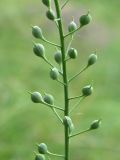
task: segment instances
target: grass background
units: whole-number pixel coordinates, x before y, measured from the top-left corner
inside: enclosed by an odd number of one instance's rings
[[[5,0],[1,0],[0,3],[0,82],[0,159],[9,160],[31,160],[35,158],[33,152],[36,148],[35,144],[43,142],[47,144],[51,151],[61,153],[63,152],[63,129],[60,125],[58,120],[54,116],[51,110],[41,105],[34,104],[30,101],[30,97],[27,93],[28,90],[33,91],[37,90],[42,93],[46,92],[54,95],[57,104],[62,105],[61,98],[63,98],[61,86],[50,79],[48,66],[40,59],[35,56],[32,51],[32,42],[33,40],[37,42],[31,35],[31,25],[39,25],[43,30],[44,35],[50,40],[57,41],[58,34],[54,32],[57,31],[53,23],[49,21],[44,17],[46,9],[39,0]],[[81,103],[80,108],[76,109],[72,115],[73,120],[75,124],[76,130],[81,130],[88,127],[92,120],[99,118],[102,118],[102,125],[100,129],[77,137],[71,140],[71,159],[78,160],[99,160],[104,159],[115,160],[119,160],[120,156],[120,145],[119,141],[120,129],[120,97],[120,85],[119,87],[120,77],[119,67],[120,59],[120,47],[119,43],[120,31],[119,33],[120,24],[119,11],[120,1],[116,0],[112,1],[104,0],[99,1],[95,0],[91,1],[87,0],[72,0],[63,10],[65,29],[74,15],[75,22],[78,24],[79,16],[90,10],[93,18],[92,24],[84,28],[77,34],[72,46],[77,48],[79,52],[78,60],[68,62],[68,69],[69,75],[76,73],[80,68],[86,64],[88,55],[92,53],[96,48],[98,51],[98,62],[70,84],[70,94],[71,96],[80,94],[81,89],[84,85],[89,84],[93,79],[94,83],[94,94],[82,102]],[[54,64],[53,57],[55,50],[54,48],[48,45],[44,44],[46,47],[46,54]]]

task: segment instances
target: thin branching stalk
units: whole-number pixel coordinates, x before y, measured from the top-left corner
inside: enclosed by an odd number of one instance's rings
[[[68,83],[67,74],[67,70],[65,58],[65,42],[63,30],[62,19],[61,13],[61,9],[59,3],[59,1],[58,0],[54,0],[56,9],[57,17],[57,18],[61,20],[58,21],[59,30],[60,40],[61,45],[62,61],[63,77],[63,83],[67,84],[65,85],[64,86],[64,96],[65,110],[64,115],[67,116],[68,116],[69,112],[69,108],[68,93]],[[69,130],[68,125],[65,125],[65,160],[69,160]]]
[[[69,136],[71,138],[72,138],[78,135],[82,134],[91,130],[90,128],[87,129],[82,131]]]
[[[54,59],[59,66],[59,69],[52,63],[46,57],[45,47],[42,44],[38,43],[34,43],[33,50],[34,54],[40,58],[42,58],[49,66],[50,70],[50,74],[49,74],[51,79],[54,80],[60,84],[63,90],[63,99],[64,103],[63,107],[55,105],[54,97],[50,94],[44,94],[44,97],[40,92],[34,91],[36,92],[28,92],[31,96],[31,100],[35,103],[39,103],[45,105],[52,110],[55,116],[57,117],[61,124],[64,128],[64,153],[62,154],[58,154],[49,152],[49,151],[46,144],[41,142],[38,146],[38,155],[35,151],[36,158],[35,156],[35,160],[39,159],[41,160],[45,160],[45,155],[50,160],[50,156],[54,156],[63,158],[65,160],[70,160],[70,138],[72,138],[78,135],[82,134],[91,130],[97,129],[99,127],[101,119],[93,121],[88,129],[78,132],[73,132],[74,128],[75,130],[74,124],[71,117],[71,113],[77,108],[82,100],[86,97],[91,95],[93,91],[93,89],[92,85],[87,85],[82,88],[81,94],[77,96],[69,97],[69,84],[90,66],[94,64],[97,60],[97,56],[96,53],[91,54],[88,58],[87,65],[85,66],[77,73],[70,78],[68,78],[67,65],[67,63],[69,60],[77,58],[78,53],[76,49],[71,47],[72,42],[76,32],[82,28],[84,26],[85,26],[90,23],[91,19],[91,14],[90,16],[89,11],[86,15],[82,15],[79,19],[79,24],[78,28],[76,24],[74,20],[69,23],[68,28],[68,32],[64,35],[63,20],[62,9],[64,8],[69,1],[70,0],[65,0],[65,1],[62,6],[60,0],[54,0],[55,12],[53,8],[52,10],[52,5],[51,0],[42,0],[42,2],[47,8],[48,9],[46,13],[47,18],[56,24],[57,28],[57,30],[59,33],[59,44],[52,42],[47,40],[42,33],[43,33],[41,28],[37,26],[32,27],[32,33],[35,38],[40,39],[44,42],[53,46],[56,48],[56,52],[54,55]],[[67,44],[65,43],[66,39],[69,35],[71,38],[69,43]],[[69,103],[73,100],[79,100],[71,106],[71,103]]]

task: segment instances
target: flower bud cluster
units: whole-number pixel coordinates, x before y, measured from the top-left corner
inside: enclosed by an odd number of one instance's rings
[[[84,97],[91,95],[93,91],[93,87],[90,85],[86,85],[88,86],[83,87],[82,92],[83,96],[86,96]]]
[[[68,50],[68,54],[69,58],[75,59],[76,58],[78,54],[76,49],[75,48],[71,48]]]
[[[51,9],[47,11],[46,14],[47,18],[50,20],[54,21],[56,17],[55,14],[55,12]]]
[[[68,97],[69,94],[65,92],[67,92],[65,87],[68,87],[70,80],[72,80],[80,74],[82,72],[80,72],[67,81],[66,61],[70,59],[76,59],[78,56],[78,50],[72,47],[71,46],[73,38],[75,32],[82,27],[87,25],[91,22],[92,18],[89,12],[86,14],[82,15],[79,19],[79,26],[75,23],[74,19],[69,23],[67,28],[69,33],[65,36],[62,30],[62,26],[61,24],[61,28],[59,24],[62,23],[61,18],[58,13],[56,8],[56,13],[51,7],[51,0],[42,0],[42,3],[47,7],[46,16],[49,20],[56,22],[56,24],[58,28],[61,35],[60,34],[61,45],[56,44],[52,42],[46,40],[43,35],[42,29],[38,26],[33,26],[32,29],[32,34],[34,38],[38,39],[43,40],[43,41],[53,45],[56,47],[57,45],[57,50],[54,54],[54,58],[55,62],[59,65],[57,69],[53,64],[51,64],[46,57],[46,51],[44,45],[40,43],[34,43],[33,48],[33,53],[38,57],[42,58],[45,62],[49,64],[51,68],[49,74],[50,78],[59,82],[64,86],[65,95],[66,99],[64,100],[68,101],[72,99],[89,96],[93,93],[93,89],[92,85],[87,85],[82,88],[82,96],[78,96],[71,98]],[[66,128],[67,126],[67,131],[69,135],[66,136],[73,137],[74,135],[71,134],[74,128],[74,125],[72,121],[71,117],[68,116],[69,114],[68,106],[64,109],[56,106],[54,104],[54,97],[50,94],[45,93],[43,96],[40,92],[36,91],[32,93],[31,94],[31,98],[32,102],[44,104],[51,107],[56,115],[65,127]],[[37,145],[39,153],[35,155],[35,160],[45,160],[45,155],[50,153],[46,144],[45,143],[41,143]],[[83,71],[88,67],[96,63],[97,59],[97,55],[93,53],[88,57],[87,65],[86,68],[81,71]],[[93,130],[99,128],[101,121],[102,120],[94,120],[91,124],[88,130]],[[71,39],[70,44],[69,43],[67,50],[65,45],[64,44],[65,39],[64,38],[69,35],[71,35]],[[55,108],[62,110],[65,113],[64,118],[61,118],[61,114],[60,117],[56,111]],[[63,80],[63,82],[59,81],[60,74],[62,76]],[[66,109],[67,107],[67,115],[66,113]],[[80,134],[79,132],[78,134],[74,134],[76,135]],[[66,102],[65,105],[66,106]]]
[[[79,20],[80,24],[81,27],[86,25],[90,23],[92,19],[92,18],[89,12],[85,15],[82,15]]]
[[[41,154],[36,154],[35,159],[36,160],[45,160],[45,156]]]
[[[63,120],[64,125],[67,125],[69,129],[69,133],[71,134],[72,130],[73,132],[74,126],[74,125],[71,118],[69,116],[65,116]]]
[[[48,104],[53,105],[54,103],[54,97],[53,96],[49,94],[45,94],[43,98],[44,99],[44,103],[45,102]]]
[[[43,101],[42,95],[38,92],[37,91],[32,93],[31,94],[31,100],[35,103],[42,103]]]
[[[41,143],[37,145],[38,149],[38,152],[40,153],[36,153],[35,160],[45,160],[45,154],[49,153],[48,152],[47,145],[45,143]]]
[[[58,62],[59,66],[62,62],[62,55],[60,50],[58,51],[54,54],[54,58],[57,64]]]
[[[90,66],[96,63],[97,59],[97,55],[95,54],[91,54],[88,59],[88,66]]]
[[[43,45],[39,43],[35,43],[37,44],[34,44],[33,49],[34,54],[39,57],[44,58],[45,58],[45,49]]]
[[[42,143],[38,144],[38,152],[41,154],[47,154],[48,151],[47,146],[45,143]]]
[[[51,69],[50,74],[51,79],[56,80],[58,80],[59,74],[59,72],[57,68],[55,67]]]
[[[51,21],[55,20],[56,16],[55,17],[55,13],[51,8],[51,0],[42,0],[43,4],[48,7],[48,9],[46,13],[46,17],[50,20],[53,20]]]
[[[75,31],[77,29],[77,25],[74,21],[73,19],[68,26],[68,31],[71,32]]]
[[[90,128],[90,130],[98,129],[100,127],[101,123],[101,119],[97,120],[95,120],[91,123]]]
[[[54,103],[54,97],[50,94],[46,94],[42,97],[41,93],[40,93],[36,91],[32,93],[31,94],[31,98],[32,102],[37,103],[46,103],[50,105],[53,105]]]
[[[48,7],[50,7],[51,4],[51,0],[42,0],[42,3]]]
[[[41,28],[37,26],[33,26],[32,29],[32,33],[35,38],[42,39],[44,38],[42,33],[42,29]]]

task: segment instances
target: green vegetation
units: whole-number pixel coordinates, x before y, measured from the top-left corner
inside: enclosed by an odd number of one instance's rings
[[[0,17],[0,92],[1,90],[0,99],[0,159],[9,160],[33,160],[34,156],[33,149],[34,148],[33,144],[39,142],[44,141],[48,146],[50,148],[59,153],[62,153],[63,144],[62,142],[63,136],[61,130],[60,125],[51,118],[52,113],[47,110],[43,105],[37,105],[32,103],[29,98],[28,90],[34,91],[36,89],[43,93],[46,90],[53,94],[59,102],[62,96],[59,85],[48,78],[49,70],[42,60],[37,58],[32,51],[32,46],[31,25],[34,24],[42,26],[44,34],[51,40],[51,34],[53,31],[52,38],[54,41],[56,36],[51,22],[45,23],[47,22],[40,18],[43,17],[43,8],[40,7],[41,2],[37,0],[33,1],[27,1],[23,0],[18,3],[18,1],[12,0],[11,1],[5,0],[0,0],[0,7],[1,12]],[[120,1],[116,1],[100,0],[102,1],[93,0],[92,2],[88,0],[72,1],[73,5],[71,5],[66,8],[65,17],[68,25],[69,20],[66,18],[71,15],[71,21],[73,15],[76,23],[77,17],[84,12],[90,10],[94,21],[87,29],[82,29],[79,33],[74,42],[74,46],[79,49],[78,57],[75,63],[69,65],[70,69],[69,71],[71,75],[76,71],[76,65],[81,67],[85,64],[87,56],[96,49],[97,49],[99,59],[96,64],[96,67],[90,68],[72,83],[71,87],[72,91],[71,96],[80,94],[79,89],[75,87],[79,85],[82,87],[87,83],[93,80],[94,90],[94,94],[87,98],[90,100],[81,102],[81,109],[76,109],[73,115],[75,119],[74,121],[78,127],[78,129],[84,129],[92,120],[101,116],[102,120],[102,124],[101,129],[83,135],[72,140],[73,145],[71,149],[73,152],[71,159],[78,160],[80,154],[81,159],[90,160],[107,160],[105,159],[114,160],[112,159],[119,160],[119,156],[120,146],[119,141],[120,129],[120,121],[119,117],[120,107],[119,95],[120,91],[119,82],[120,77],[119,70],[119,60],[120,56],[119,41],[118,41],[120,34],[119,30],[120,24],[120,19],[118,18]],[[47,53],[51,57],[55,51],[48,46]],[[51,30],[49,31],[48,25],[50,26]],[[56,148],[56,143],[58,144],[58,148]],[[80,62],[82,58],[84,62]],[[55,127],[51,129],[54,125]]]

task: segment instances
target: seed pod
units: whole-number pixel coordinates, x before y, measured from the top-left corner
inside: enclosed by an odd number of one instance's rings
[[[42,143],[38,145],[38,150],[40,154],[46,154],[48,152],[47,145],[44,143]]]
[[[75,22],[73,21],[72,20],[68,26],[68,31],[71,32],[77,29],[77,26]]]
[[[96,64],[97,59],[97,55],[95,54],[91,54],[88,59],[88,66],[93,65],[95,62]]]
[[[73,123],[70,117],[69,116],[65,116],[63,120],[64,125],[67,125],[69,128],[69,132],[71,135],[72,130],[73,132],[74,127]]]
[[[101,123],[101,119],[97,120],[94,120],[90,126],[90,128],[91,130],[99,128]]]
[[[45,57],[45,49],[43,45],[39,43],[35,43],[37,44],[34,44],[33,49],[33,51],[35,54],[36,55],[43,58]]]
[[[35,159],[36,160],[45,160],[45,156],[41,154],[36,154]]]
[[[87,96],[91,95],[93,91],[93,87],[90,85],[88,85],[84,87],[83,88],[82,90],[83,96]]]
[[[38,38],[43,39],[44,38],[42,32],[41,28],[40,28],[37,26],[33,26],[32,29],[32,33],[35,38]]]
[[[48,7],[50,7],[51,1],[52,0],[42,0],[43,4],[47,6]]]
[[[54,56],[55,61],[59,64],[61,64],[62,60],[62,56],[61,51],[57,51]]]
[[[51,20],[54,20],[56,16],[55,17],[55,12],[51,9],[47,11],[46,14],[47,18]]]
[[[59,76],[59,72],[57,68],[56,69],[55,67],[51,69],[50,74],[51,79],[56,80],[57,80]]]
[[[68,56],[73,59],[75,59],[77,57],[77,53],[78,54],[76,49],[74,48],[70,48],[68,51]]]
[[[44,100],[43,99],[40,93],[38,92],[34,92],[32,93],[31,94],[31,100],[35,103],[40,103]]]
[[[49,94],[45,94],[44,98],[43,96],[44,102],[45,102],[51,105],[55,104],[54,103],[54,97],[53,96]]]
[[[79,20],[80,21],[80,25],[83,26],[89,24],[92,19],[91,14],[90,16],[89,11],[86,15],[82,15]]]

